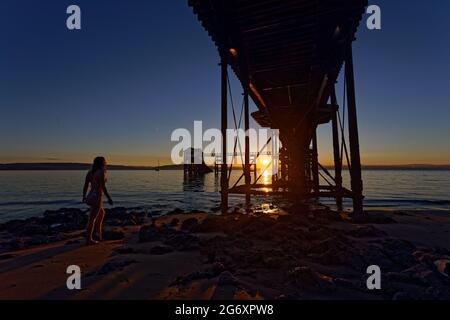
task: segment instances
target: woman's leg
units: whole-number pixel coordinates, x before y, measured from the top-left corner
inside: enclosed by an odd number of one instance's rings
[[[92,206],[91,209],[89,217],[89,219],[86,234],[86,239],[88,244],[90,244],[95,243],[95,242],[92,237],[96,221],[99,213],[99,209],[101,209],[97,206]]]
[[[103,221],[105,216],[105,212],[104,208],[100,207],[99,210],[97,218],[95,221],[95,223],[94,230],[98,237],[98,240],[102,241],[102,231]]]

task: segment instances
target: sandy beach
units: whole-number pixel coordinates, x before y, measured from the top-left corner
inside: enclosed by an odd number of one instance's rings
[[[324,206],[313,208],[298,204],[269,214],[236,211],[226,216],[197,212],[174,211],[161,216],[133,209],[117,208],[107,210],[104,241],[98,245],[88,246],[84,245],[83,231],[87,217],[86,211],[78,209],[63,209],[46,212],[43,217],[11,221],[0,225],[0,299],[293,299],[396,299],[450,299],[450,218],[446,213],[418,211],[370,211],[366,223],[355,223],[344,213],[334,212]],[[79,265],[82,271],[82,289],[71,291],[66,288],[66,268],[70,265]],[[378,265],[382,272],[382,290],[369,291],[366,285],[366,268],[371,265]]]

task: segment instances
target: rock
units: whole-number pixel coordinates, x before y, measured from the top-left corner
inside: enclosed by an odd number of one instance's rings
[[[128,259],[130,260],[118,261],[110,261],[108,262],[99,269],[96,273],[98,275],[105,275],[115,271],[120,271],[124,269],[126,267],[130,265],[139,262],[133,259]]]
[[[103,239],[108,241],[113,240],[120,240],[124,238],[125,236],[124,232],[120,230],[116,229],[111,229],[113,230],[105,230],[103,233]]]
[[[169,285],[172,286],[183,286],[193,281],[198,280],[205,279],[209,279],[213,277],[213,275],[209,272],[199,271],[197,271],[192,273],[185,276],[179,276]]]
[[[210,211],[215,213],[220,211],[221,210],[221,206],[219,205],[217,206],[211,207]]]
[[[121,207],[117,207],[112,209],[106,209],[105,212],[106,213],[105,218],[105,223],[109,225],[118,226],[125,226],[140,225],[144,223],[146,215],[146,211],[139,211],[133,210],[135,211],[128,212],[127,208]]]
[[[396,223],[398,222],[394,219],[390,217],[385,212],[381,212],[369,211],[371,212],[366,212],[363,214],[358,215],[352,217],[352,221],[355,223],[363,223],[382,224],[389,224]]]
[[[239,207],[236,207],[229,213],[233,215],[237,215],[241,214],[241,211]]]
[[[160,215],[161,213],[160,211],[157,211],[153,212],[148,212],[146,216],[149,218],[155,217]]]
[[[199,242],[198,238],[192,235],[182,232],[179,233],[174,235],[170,237],[165,241],[164,240],[164,244],[171,246],[181,251],[186,251],[195,250],[199,248]]]
[[[424,286],[424,283],[420,278],[414,277],[414,275],[408,271],[409,272],[387,272],[384,276],[384,277],[387,281],[386,282],[391,284],[396,283],[400,283],[405,284],[411,286]]]
[[[25,237],[29,236],[46,235],[48,234],[49,230],[48,226],[41,224],[32,223],[28,223],[26,224],[21,226],[14,231],[14,232],[17,236],[21,236]]]
[[[424,296],[425,299],[430,300],[437,300],[441,298],[441,290],[437,289],[439,288],[432,287],[428,287],[425,291]]]
[[[161,240],[161,236],[156,227],[148,225],[145,225],[140,228],[139,235],[139,242],[141,243]]]
[[[446,260],[442,259],[443,260],[438,260],[434,262],[435,265],[438,271],[438,272],[447,277],[450,277],[450,260]]]
[[[338,287],[342,287],[348,289],[358,290],[360,287],[359,282],[354,280],[351,280],[343,278],[337,278],[333,280],[335,285]]]
[[[423,264],[417,264],[412,267],[402,271],[402,274],[408,276],[411,282],[413,281],[420,284],[425,287],[433,287],[437,288],[444,287],[450,288],[450,280],[446,277],[441,274],[434,268],[430,268],[430,266]]]
[[[194,228],[198,226],[198,219],[196,218],[190,218],[183,221],[181,227],[182,230],[189,230],[189,231],[194,229]]]
[[[374,227],[370,225],[366,225],[368,226],[358,226],[354,229],[350,230],[347,234],[350,236],[357,238],[370,238],[383,237],[387,236],[386,232],[385,232]]]
[[[395,293],[392,299],[392,300],[399,301],[408,301],[412,300],[412,297],[406,292],[398,292],[396,293]]]
[[[189,214],[198,214],[205,213],[205,211],[194,209],[192,210],[191,211],[190,209]]]
[[[333,279],[317,272],[308,267],[297,267],[289,272],[289,278],[292,284],[293,284],[302,290],[309,292],[322,293],[330,293],[336,290],[336,286],[333,281]]]
[[[123,220],[122,225],[125,226],[142,225],[145,221],[144,215],[138,212],[132,212],[128,214],[127,214],[126,218]]]
[[[111,219],[125,219],[127,215],[127,208],[121,207],[116,207],[109,209],[105,209],[105,218],[106,220]]]
[[[15,256],[12,254],[4,254],[0,255],[0,261],[5,260],[7,260],[12,258]]]
[[[279,257],[267,256],[263,256],[262,258],[262,262],[263,266],[269,269],[276,269],[280,267],[283,263],[284,262],[283,258]]]
[[[44,244],[49,243],[49,239],[47,236],[43,235],[36,235],[25,241],[26,246],[31,246]]]
[[[64,234],[58,234],[60,233],[53,235],[52,234],[49,238],[49,242],[57,242],[61,241],[69,239],[68,238],[68,236]]]
[[[352,253],[353,256],[358,257],[364,262],[364,265],[360,266],[361,269],[356,270],[362,270],[370,265],[377,265],[383,270],[401,271],[405,267],[405,263],[399,263],[391,258],[391,256],[387,255],[383,247],[379,245],[378,241],[374,241],[368,244],[357,244],[358,246]]]
[[[397,265],[405,268],[415,265],[416,261],[413,254],[416,250],[416,246],[410,242],[405,240],[395,239],[386,239],[381,242],[383,251],[384,254]]]
[[[135,254],[139,252],[134,249],[135,248],[129,247],[120,247],[114,250],[114,251],[119,254]]]
[[[211,273],[215,275],[217,275],[221,273],[226,270],[225,266],[220,262],[214,262],[212,266],[210,268]]]
[[[150,254],[155,255],[163,255],[167,253],[173,252],[173,248],[168,246],[154,246],[156,247],[152,247],[149,251]]]
[[[6,247],[10,249],[7,251],[13,251],[20,250],[25,248],[27,244],[26,244],[24,239],[22,238],[16,238],[7,243]]]
[[[219,232],[223,230],[223,223],[221,222],[219,217],[215,216],[207,216],[195,229],[196,232],[208,233],[215,232]]]
[[[175,218],[171,220],[170,225],[172,227],[174,227],[178,225],[180,221],[180,220],[176,218]]]
[[[80,240],[70,240],[66,242],[65,245],[79,244],[80,242]]]
[[[355,251],[356,251],[350,243],[348,243],[347,239],[335,236],[326,239],[312,244],[308,252],[308,256],[312,257],[319,262],[326,265],[349,265],[353,267],[358,270],[364,267],[365,263],[361,258]]]
[[[302,296],[297,293],[288,293],[286,294],[282,294],[278,296],[275,297],[274,300],[291,301],[301,300]]]
[[[62,226],[66,226],[65,230],[66,229],[71,229],[67,231],[76,229],[80,229],[84,228],[87,222],[88,216],[85,212],[79,209],[73,208],[64,208],[57,210],[49,210],[45,211],[41,222],[49,226],[54,225]]]
[[[230,285],[234,286],[238,284],[239,282],[229,271],[225,271],[221,273],[218,278],[218,285]]]
[[[11,220],[1,225],[1,229],[5,231],[7,231],[13,233],[15,232],[15,230],[22,226],[26,224],[27,223],[23,220],[22,220],[14,219],[16,220]]]

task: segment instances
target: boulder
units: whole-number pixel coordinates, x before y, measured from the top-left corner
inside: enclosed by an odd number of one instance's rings
[[[194,228],[198,226],[198,219],[196,218],[188,218],[182,222],[181,229],[184,230],[188,230],[190,231],[194,229]]]
[[[180,221],[180,220],[176,218],[175,218],[171,220],[170,225],[172,227],[174,227],[178,225]]]
[[[218,280],[218,285],[229,285],[234,286],[239,284],[239,282],[237,278],[232,274],[228,271],[224,271],[219,275]]]
[[[444,259],[440,259],[442,260],[436,260],[434,263],[438,271],[439,272],[443,275],[450,278],[450,260]]]
[[[44,235],[35,235],[25,241],[25,245],[28,246],[33,246],[38,245],[45,244],[50,242],[49,237]]]
[[[116,229],[108,229],[103,232],[103,239],[106,240],[120,240],[124,238],[125,236],[124,232],[122,230]]]
[[[333,279],[317,272],[308,267],[297,267],[289,272],[289,278],[292,284],[302,290],[308,292],[325,294],[326,293],[330,293],[336,290],[336,286],[333,281]]]
[[[27,223],[23,220],[15,219],[16,220],[11,220],[7,222],[2,224],[0,229],[4,231],[7,231],[13,233],[18,229]]]
[[[168,238],[168,239],[164,241],[164,244],[171,246],[181,251],[186,251],[195,250],[199,248],[199,240],[197,237],[190,234],[183,232],[181,232],[169,237]]]
[[[15,235],[25,237],[31,237],[39,235],[47,235],[49,231],[49,229],[47,225],[34,223],[27,223],[14,230]]]
[[[138,239],[139,237],[139,242],[143,243],[144,242],[148,242],[161,240],[161,235],[158,230],[155,226],[147,225],[145,225],[140,228]]]
[[[350,230],[347,234],[350,236],[357,238],[372,238],[383,237],[387,236],[387,233],[374,227],[375,226],[367,225],[365,226],[358,226],[354,229]]]
[[[115,271],[120,271],[132,264],[137,263],[139,262],[133,259],[127,259],[129,260],[117,261],[110,261],[103,265],[96,273],[98,275],[105,275]]]
[[[138,253],[138,251],[131,247],[126,247],[120,247],[113,250],[118,254],[133,254]]]
[[[173,248],[169,246],[153,246],[149,251],[150,254],[155,255],[163,255],[168,253],[173,252]]]

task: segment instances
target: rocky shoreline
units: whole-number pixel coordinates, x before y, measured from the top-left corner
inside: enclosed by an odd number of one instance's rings
[[[113,278],[126,273],[128,269],[145,268],[145,260],[157,256],[161,259],[159,268],[163,271],[165,260],[179,253],[198,258],[200,264],[189,272],[182,272],[181,260],[179,274],[169,276],[166,284],[151,298],[162,299],[332,299],[392,299],[396,300],[423,299],[450,299],[450,260],[449,241],[440,246],[423,244],[413,239],[404,239],[396,234],[404,234],[422,224],[427,218],[403,212],[369,212],[367,222],[355,223],[345,214],[332,211],[327,208],[312,208],[298,204],[286,209],[288,214],[273,215],[246,213],[236,210],[231,214],[223,216],[197,212],[183,212],[178,209],[161,216],[137,209],[117,208],[106,210],[104,239],[113,243],[108,260],[89,274],[92,280],[107,276]],[[87,221],[87,210],[66,208],[54,211],[46,211],[42,217],[10,221],[0,225],[0,268],[14,262],[15,256],[24,250],[52,243],[80,247],[84,245],[82,238]],[[378,265],[382,271],[382,289],[371,291],[366,287],[367,269],[371,265]],[[442,229],[443,237],[449,239],[448,229]],[[450,228],[450,218],[443,218],[446,222]],[[435,222],[443,228],[442,221]],[[3,297],[9,293],[3,290]],[[427,220],[430,226],[436,225]]]

